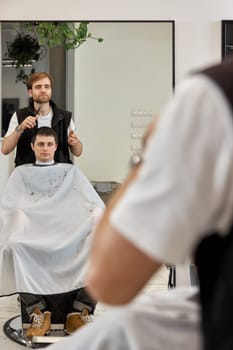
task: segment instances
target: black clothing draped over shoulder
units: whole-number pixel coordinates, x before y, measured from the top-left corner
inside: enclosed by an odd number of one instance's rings
[[[233,281],[232,271],[233,259],[233,215],[232,218],[232,224],[227,235],[220,235],[219,232],[212,232],[203,239],[196,248],[195,257],[195,263],[197,267],[200,285],[200,297],[202,308],[203,350],[233,350],[233,344]],[[200,72],[212,80],[221,90],[226,99],[226,101],[231,109],[233,119],[233,59],[229,58],[221,64],[211,67]]]
[[[49,101],[53,111],[52,123],[52,127],[57,134],[58,138],[58,146],[54,158],[55,162],[66,163],[71,163],[69,151],[69,146],[67,141],[68,137],[68,129],[71,119],[72,113],[59,108],[56,105],[53,101]],[[33,136],[36,132],[38,125],[36,124],[35,128],[25,130],[18,141],[15,160],[15,167],[23,164],[34,163],[35,159],[34,153],[31,148],[31,140]],[[34,112],[33,102],[32,100],[29,106],[16,111],[18,121],[19,125],[23,120],[29,116],[35,115]]]

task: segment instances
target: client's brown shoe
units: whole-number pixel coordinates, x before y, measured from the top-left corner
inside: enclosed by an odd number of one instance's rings
[[[49,333],[50,332],[51,322],[51,312],[47,311],[43,312],[43,313],[37,308],[35,308],[33,312],[30,316],[31,320],[32,318],[32,323],[30,328],[27,329],[25,334],[27,338],[28,337],[39,336],[43,336]]]
[[[81,311],[83,312],[76,312],[70,313],[67,315],[66,322],[66,328],[65,330],[67,334],[71,334],[72,333],[76,330],[88,323],[92,321],[91,317],[89,314],[88,310],[85,308]]]

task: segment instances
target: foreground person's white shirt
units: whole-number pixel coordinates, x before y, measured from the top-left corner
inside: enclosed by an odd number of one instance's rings
[[[223,234],[227,233],[232,220],[233,204],[233,121],[232,112],[226,98],[216,84],[206,77],[202,76],[196,76],[184,82],[177,90],[175,99],[168,106],[164,112],[145,153],[145,161],[140,173],[138,181],[131,186],[118,206],[113,213],[111,219],[113,226],[140,249],[153,258],[163,263],[183,263],[187,257],[191,256],[196,246],[203,236],[214,230]]]
[[[197,303],[190,300],[197,292],[195,288],[191,287],[154,293],[154,295],[141,297],[128,306],[115,308],[91,323],[83,327],[65,340],[48,347],[49,350],[62,350],[66,349],[73,350],[82,350],[86,349],[91,350],[180,350],[184,349],[193,350],[201,350],[201,344],[199,324],[199,308]]]
[[[180,263],[194,251],[196,245],[203,235],[216,228],[222,235],[227,232],[232,218],[233,206],[233,128],[232,111],[221,90],[207,77],[196,75],[183,83],[176,91],[176,99],[170,103],[162,115],[159,125],[151,139],[145,154],[145,160],[137,181],[129,189],[112,214],[111,223],[126,238],[151,257],[161,262],[172,263]],[[148,297],[147,301],[137,300],[125,307],[116,309],[115,313],[107,315],[92,325],[86,326],[68,339],[51,346],[48,350],[62,350],[66,348],[70,350],[179,350],[184,349],[197,350],[201,348],[201,337],[198,304],[189,300],[189,293],[193,293],[192,286],[180,293],[179,289]]]

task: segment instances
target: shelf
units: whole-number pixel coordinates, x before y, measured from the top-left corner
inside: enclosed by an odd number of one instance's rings
[[[2,62],[2,66],[7,68],[10,67],[16,67],[16,64],[12,64],[14,63],[14,60],[10,59],[2,59],[1,62]],[[31,67],[33,63],[37,62],[34,59],[33,61],[32,59],[31,64],[24,65],[24,67]]]

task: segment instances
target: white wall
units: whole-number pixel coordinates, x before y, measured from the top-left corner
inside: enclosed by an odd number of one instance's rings
[[[84,143],[84,151],[81,157],[74,160],[92,181],[113,181],[122,182],[129,170],[130,155],[141,150],[141,139],[145,132],[146,127],[154,116],[159,114],[166,101],[172,96],[172,80],[173,62],[172,39],[173,26],[171,22],[98,22],[89,24],[89,31],[96,36],[105,38],[100,44],[95,41],[90,41],[75,51],[76,68],[75,73],[76,88],[75,95],[75,113],[79,136]]]
[[[155,19],[160,20],[173,18],[179,21],[197,21],[216,20],[225,17],[225,19],[229,18],[232,13],[233,5],[232,0],[220,0],[222,1],[202,0],[191,1],[183,0],[144,0],[143,2],[139,0],[99,0],[95,2],[91,0],[67,0],[59,3],[55,0],[41,0],[38,6],[35,9],[35,3],[30,0],[22,0],[19,4],[14,0],[1,0],[1,12],[0,19],[17,20],[20,18],[30,20],[34,19],[41,20],[50,20],[54,19],[67,20],[75,20],[79,19],[94,20],[134,20],[136,19],[151,20]]]

